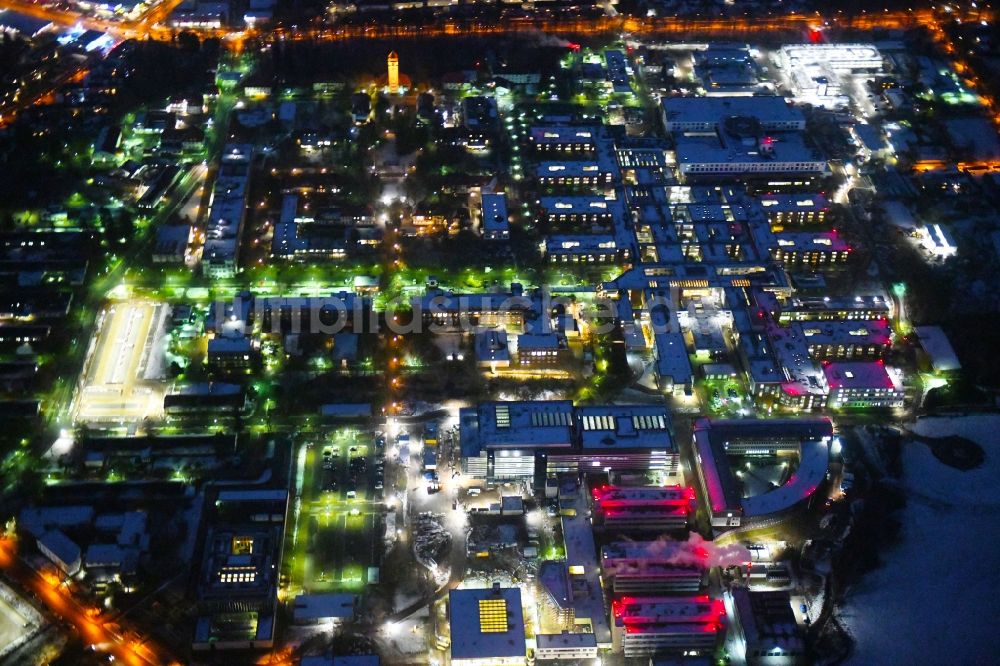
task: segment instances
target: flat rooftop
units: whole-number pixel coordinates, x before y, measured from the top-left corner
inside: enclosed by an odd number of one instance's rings
[[[545,447],[570,447],[573,440],[573,407],[571,401],[517,401],[513,402],[486,402],[474,408],[463,409],[460,418],[463,456],[479,455],[479,449],[520,447],[532,448]]]
[[[11,588],[0,581],[0,658],[12,652],[31,638],[44,619],[25,599],[20,596]]]
[[[539,206],[551,215],[613,215],[620,211],[619,201],[598,195],[572,195],[554,196],[544,196],[539,199]]]
[[[506,292],[484,293],[454,293],[437,289],[428,291],[424,296],[411,298],[411,303],[415,309],[419,308],[423,314],[441,313],[460,314],[480,312],[490,312],[503,313],[530,310],[532,305],[531,298],[519,292],[510,291]]]
[[[790,325],[800,331],[808,344],[827,344],[827,343],[876,345],[887,346],[891,343],[891,329],[887,320],[883,319],[873,319],[871,320],[844,320],[805,322],[795,322]]]
[[[747,519],[781,512],[812,496],[826,476],[829,465],[829,445],[827,439],[812,439],[801,442],[798,468],[784,484],[774,490],[742,499],[743,514]]]
[[[773,351],[775,360],[785,380],[782,390],[791,395],[812,395],[816,397],[826,396],[828,392],[828,383],[819,364],[809,356],[807,339],[800,330],[780,326],[772,323],[767,330],[767,338]]]
[[[697,625],[721,625],[726,612],[722,600],[714,600],[705,595],[692,596],[653,596],[647,597],[625,596],[614,601],[612,605],[612,613],[617,623],[625,625],[631,633],[633,626],[638,630],[642,626]]]
[[[645,505],[654,506],[671,504],[688,501],[690,496],[686,489],[680,486],[659,487],[655,486],[600,486],[592,490],[594,501],[604,507],[611,507],[632,505],[636,506]]]
[[[777,248],[787,252],[808,252],[812,251],[827,252],[851,252],[853,247],[836,231],[796,231],[775,232],[768,234],[771,238],[767,244],[770,248]]]
[[[613,170],[613,165],[596,161],[562,160],[541,162],[537,167],[535,173],[538,178],[594,178],[609,173]]]
[[[559,500],[565,506],[571,506],[577,509],[574,515],[563,515],[561,522],[566,553],[566,564],[571,567],[581,567],[583,571],[582,577],[584,584],[578,588],[579,593],[574,596],[573,602],[577,618],[585,618],[590,620],[593,632],[600,647],[610,647],[612,642],[606,609],[604,593],[600,578],[599,561],[595,544],[592,524],[586,514],[587,501],[582,487],[577,487],[573,499]]]
[[[510,362],[510,356],[507,333],[501,329],[486,329],[476,333],[474,340],[474,344],[477,361],[484,362],[491,361],[506,362]]]
[[[756,143],[749,145],[735,138],[717,134],[679,135],[675,137],[675,149],[676,161],[681,167],[704,164],[726,164],[730,163],[779,165],[785,164],[800,170],[799,164],[807,165],[818,170],[825,168],[825,162],[822,157],[807,145],[799,132],[779,132],[769,137],[773,143],[769,143],[770,154],[765,155]]]
[[[804,128],[805,120],[802,113],[781,96],[718,96],[716,97],[664,97],[661,102],[665,118],[668,124],[667,130],[672,132],[672,124],[681,125],[692,123],[720,124],[725,118],[732,116],[749,116],[759,119],[766,130],[795,125]]]
[[[538,634],[536,637],[536,645],[539,650],[555,649],[584,648],[597,648],[597,641],[594,634],[586,633],[572,633],[564,632],[559,634]]]
[[[703,418],[696,421],[694,427],[694,445],[696,458],[708,495],[707,501],[712,512],[717,514],[727,511],[741,512],[748,517],[758,517],[786,510],[811,496],[825,476],[829,462],[829,441],[833,434],[832,423],[826,419],[751,419],[731,421],[713,421]],[[726,450],[729,440],[769,440],[799,439],[800,457],[798,469],[784,485],[765,493],[747,498],[740,497]]]
[[[691,380],[693,372],[683,335],[679,332],[663,332],[655,334],[654,339],[656,354],[656,365],[659,378],[670,378],[674,384],[683,384]]]
[[[842,389],[877,389],[896,390],[900,388],[890,374],[883,361],[847,361],[845,362],[824,362],[822,367],[828,383],[831,390]]]
[[[679,542],[668,539],[659,539],[651,541],[617,541],[609,543],[601,548],[602,561],[620,560],[669,561],[676,558],[683,550],[684,546]]]
[[[579,126],[536,126],[531,128],[529,136],[532,143],[540,145],[557,145],[583,143],[594,144],[600,131],[599,128]]]
[[[551,351],[560,349],[561,345],[561,340],[560,336],[554,333],[541,333],[537,334],[521,334],[516,337],[516,342],[518,350],[534,350]]]
[[[765,211],[772,212],[782,212],[793,213],[819,211],[825,211],[829,209],[829,203],[825,196],[819,193],[806,193],[778,194],[769,193],[757,196],[758,201]]]
[[[483,193],[481,197],[482,224],[485,231],[490,232],[500,232],[509,229],[509,220],[506,194],[502,193]]]
[[[519,588],[501,588],[498,584],[486,589],[464,589],[452,590],[449,595],[449,610],[452,636],[451,659],[482,659],[525,656],[526,652],[524,621]]]
[[[822,65],[830,67],[833,71],[851,71],[857,69],[865,70],[881,68],[883,61],[881,54],[874,44],[845,43],[843,44],[799,44],[782,46],[780,52],[782,57],[790,67],[806,67],[812,65]]]
[[[296,621],[316,621],[330,619],[347,619],[354,618],[356,598],[354,594],[300,594],[295,598],[293,613]]]
[[[734,588],[729,593],[747,644],[760,648],[777,647],[790,651],[802,652],[805,648],[804,638],[792,610],[789,593],[784,591],[751,591],[744,588]]]
[[[577,416],[580,426],[582,448],[587,449],[624,448],[661,449],[672,452],[676,450],[670,431],[671,424],[668,410],[664,407],[648,405],[610,405],[608,406],[584,406],[577,408]]]
[[[618,250],[618,245],[614,235],[610,234],[561,234],[547,236],[544,241],[546,254],[573,254],[602,253]]]
[[[961,364],[945,332],[938,326],[919,326],[914,328],[919,341],[925,352],[930,358],[933,370],[937,372],[947,372],[961,369]]]
[[[573,595],[566,562],[561,561],[547,560],[540,563],[537,575],[537,579],[555,602],[562,608],[570,608],[573,604]]]

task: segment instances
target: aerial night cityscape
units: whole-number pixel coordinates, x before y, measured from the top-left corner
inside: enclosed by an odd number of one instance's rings
[[[0,666],[544,666],[996,665],[1000,593],[989,588],[1000,567],[1000,501],[1000,12],[985,2],[905,0],[0,0]]]

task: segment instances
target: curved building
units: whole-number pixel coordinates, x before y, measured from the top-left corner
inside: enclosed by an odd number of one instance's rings
[[[715,421],[700,419],[695,422],[693,436],[699,487],[710,516],[712,526],[716,528],[732,528],[749,525],[784,515],[809,501],[825,478],[829,461],[829,448],[833,435],[832,423],[827,419],[796,419]],[[770,455],[798,455],[798,468],[784,484],[767,492],[743,498],[730,463],[730,456],[766,456]]]

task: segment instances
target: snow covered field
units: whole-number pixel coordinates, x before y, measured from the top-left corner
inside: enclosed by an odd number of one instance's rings
[[[979,415],[964,417],[920,419],[911,430],[927,437],[962,436],[979,443],[987,453],[982,467],[964,473],[940,463],[924,444],[908,443],[903,452],[903,482],[908,498],[902,517],[901,542],[885,554],[883,567],[867,575],[849,595],[840,615],[856,642],[855,651],[848,663],[856,666],[878,664],[995,664],[997,651],[993,642],[1000,613],[1000,593],[997,589],[997,575],[1000,570],[1000,523],[996,519],[1000,506],[1000,415]]]

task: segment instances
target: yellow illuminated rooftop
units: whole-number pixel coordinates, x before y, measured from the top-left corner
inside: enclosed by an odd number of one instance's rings
[[[497,599],[483,599],[479,600],[479,611],[480,631],[483,633],[500,633],[508,631],[507,610],[505,599]]]

